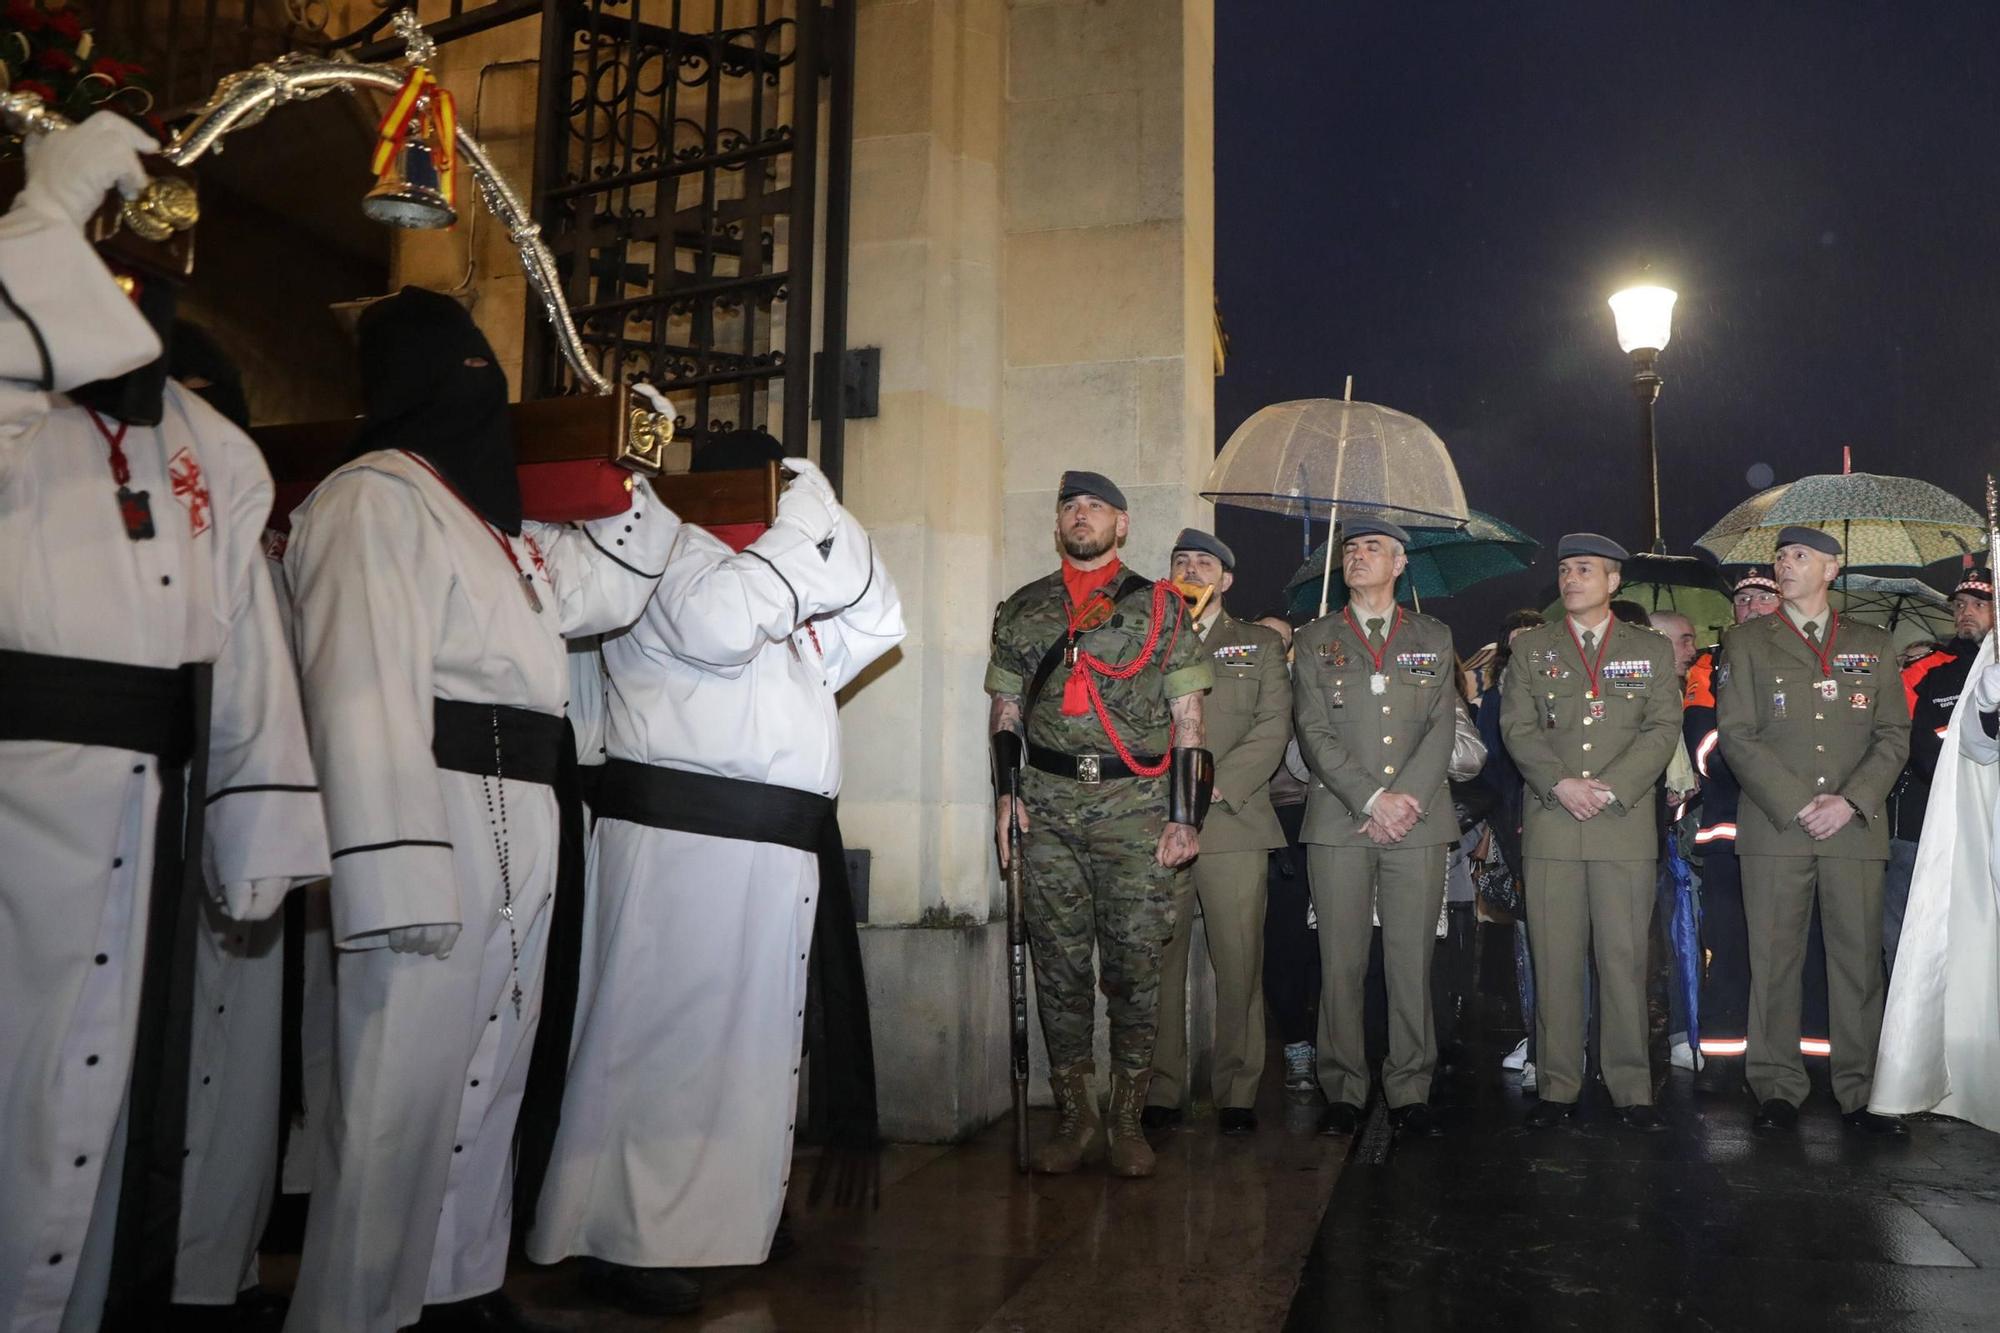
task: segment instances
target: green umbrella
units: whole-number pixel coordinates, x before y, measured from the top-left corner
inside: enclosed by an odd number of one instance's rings
[[[1398,585],[1398,598],[1440,598],[1453,596],[1478,583],[1529,568],[1538,543],[1524,532],[1489,515],[1473,510],[1464,528],[1409,527],[1408,566]],[[1293,615],[1314,613],[1318,608],[1319,586],[1328,555],[1325,544],[1313,551],[1287,585],[1287,604]],[[1348,593],[1336,561],[1328,596],[1329,610],[1345,605]]]
[[[1723,563],[1769,562],[1778,529],[1792,525],[1814,527],[1840,539],[1849,566],[1917,568],[1985,546],[1986,524],[1972,508],[1939,487],[1911,478],[1863,473],[1816,474],[1760,493],[1736,506],[1696,542]]]

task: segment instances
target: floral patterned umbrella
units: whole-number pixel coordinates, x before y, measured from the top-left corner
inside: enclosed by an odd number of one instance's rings
[[[1789,525],[1809,526],[1830,533],[1841,541],[1850,567],[1917,568],[1984,547],[1987,525],[1976,511],[1941,488],[1913,478],[1863,473],[1813,475],[1761,492],[1735,507],[1696,542],[1722,563],[1769,562],[1778,530]]]

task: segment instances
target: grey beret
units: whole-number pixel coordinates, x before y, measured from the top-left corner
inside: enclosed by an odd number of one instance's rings
[[[1820,529],[1802,526],[1788,526],[1781,529],[1774,544],[1774,550],[1790,545],[1802,545],[1825,554],[1835,556],[1843,554],[1843,548],[1838,539]]]
[[[1557,561],[1574,556],[1594,556],[1623,563],[1630,558],[1629,552],[1615,541],[1596,533],[1582,532],[1567,534],[1560,539],[1557,551]]]
[[[1074,470],[1063,473],[1058,494],[1058,504],[1079,496],[1093,496],[1122,511],[1128,508],[1125,496],[1120,488],[1103,475],[1088,471]]]
[[[1214,556],[1226,570],[1233,571],[1236,563],[1234,554],[1230,547],[1213,534],[1192,527],[1181,530],[1172,549],[1176,552],[1186,550],[1202,552]]]
[[[1340,531],[1341,545],[1363,536],[1378,535],[1389,537],[1407,548],[1410,542],[1409,534],[1404,528],[1392,522],[1377,518],[1353,518],[1342,521]]]

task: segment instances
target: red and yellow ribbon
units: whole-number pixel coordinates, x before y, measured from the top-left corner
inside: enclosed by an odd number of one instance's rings
[[[427,66],[414,67],[378,127],[378,140],[370,168],[379,179],[389,168],[413,131],[432,137],[442,192],[455,209],[457,157],[455,139],[456,128],[455,105],[451,93],[442,87]]]

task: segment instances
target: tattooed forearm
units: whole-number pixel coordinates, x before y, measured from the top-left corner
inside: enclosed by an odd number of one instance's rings
[[[1021,696],[1008,694],[993,694],[989,720],[989,733],[994,734],[1004,731],[1024,733]]]
[[[1196,692],[1173,699],[1170,704],[1173,723],[1173,746],[1178,747],[1202,747],[1205,743],[1205,725],[1203,707],[1204,694]]]

